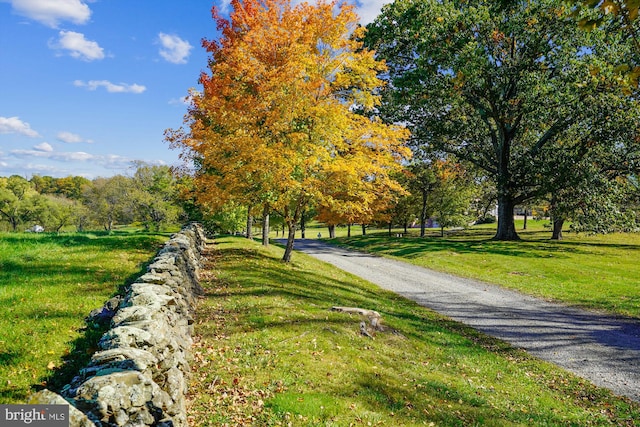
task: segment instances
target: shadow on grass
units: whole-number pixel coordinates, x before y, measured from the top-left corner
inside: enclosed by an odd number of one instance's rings
[[[149,241],[157,240],[158,237],[169,238],[170,233],[137,232],[124,232],[120,231],[108,232],[95,231],[91,232],[63,233],[43,233],[39,234],[27,233],[2,233],[1,240],[12,245],[18,245],[24,243],[32,243],[53,245],[67,248],[76,246],[80,248],[99,248],[103,250],[130,250],[148,248]]]
[[[317,305],[329,308],[334,305],[374,305],[379,297],[378,292],[356,288],[339,280],[298,268],[294,262],[290,265],[280,264],[276,266],[270,266],[269,264],[276,261],[269,257],[250,250],[238,249],[224,249],[224,255],[229,264],[235,264],[235,267],[225,266],[225,271],[228,276],[240,281],[253,284],[250,288],[236,289],[232,292],[249,293],[257,296],[264,295],[272,295],[278,293],[284,296],[298,298]],[[333,301],[337,292],[340,292],[340,301]]]
[[[471,360],[483,360],[486,350],[512,361],[528,360],[525,354],[503,342],[484,335],[466,326],[440,316],[390,292],[373,288],[329,269],[314,271],[305,269],[305,260],[288,264],[280,263],[271,255],[256,249],[237,249],[226,245],[221,247],[216,266],[220,273],[206,293],[207,302],[199,307],[200,333],[206,339],[218,340],[221,330],[238,359],[246,350],[233,337],[257,347],[266,336],[273,352],[294,357],[286,362],[295,377],[288,390],[264,403],[277,414],[290,413],[330,420],[335,412],[352,413],[346,402],[357,396],[358,405],[368,406],[372,414],[395,413],[398,423],[427,420],[417,413],[427,406],[422,399],[437,406],[450,402],[449,409],[434,409],[431,418],[445,425],[478,425],[484,420],[495,426],[501,419],[507,424],[527,424],[532,418],[541,420],[540,425],[563,425],[562,414],[549,414],[538,406],[527,414],[502,412],[493,407],[491,391],[475,392],[472,387],[459,385],[457,381],[465,382],[454,366],[468,354]],[[333,344],[320,344],[321,352],[331,353],[339,344],[347,362],[350,353],[356,365],[368,360],[383,367],[380,373],[360,368],[344,382],[323,381],[326,371],[322,370],[315,376],[316,366],[306,368],[302,360],[312,365],[323,362],[321,356],[316,363],[306,344],[324,339],[324,334]],[[376,347],[358,333],[360,317],[328,311],[334,305],[359,307],[380,311],[386,326],[398,330],[404,337],[376,336]],[[393,360],[404,349],[415,352],[414,357],[434,358],[433,367],[445,365],[450,372],[436,375],[410,373],[410,368]],[[323,382],[311,392],[300,391],[295,384]],[[288,378],[286,367],[279,377]],[[367,353],[380,348],[382,353]],[[302,337],[309,332],[308,340]],[[438,354],[428,354],[435,349]],[[291,342],[290,351],[285,347]],[[243,360],[238,364],[251,363]]]
[[[33,390],[36,391],[46,388],[55,392],[59,393],[65,385],[69,384],[82,368],[86,366],[90,361],[94,353],[99,350],[98,343],[103,334],[109,329],[110,325],[108,324],[101,325],[85,321],[85,326],[80,329],[82,335],[68,344],[69,353],[62,358],[63,364],[51,372],[51,374],[40,379],[40,384],[33,386]],[[124,296],[128,290],[128,287],[136,281],[139,277],[147,272],[147,268],[153,261],[154,256],[143,264],[138,271],[128,276],[113,294],[109,298],[117,296]],[[121,249],[122,245],[117,247]]]
[[[640,250],[640,244],[609,243],[590,240],[586,241],[564,240],[559,241],[550,239],[548,232],[537,231],[522,233],[520,241],[495,241],[491,239],[494,234],[483,230],[468,230],[460,231],[453,235],[442,237],[426,237],[408,236],[401,238],[395,238],[382,233],[373,234],[348,238],[338,238],[331,241],[336,244],[356,249],[365,250],[370,253],[381,253],[404,258],[417,258],[426,253],[451,252],[462,254],[467,253],[534,258],[552,253],[554,257],[562,257],[563,253],[580,254],[594,254],[594,249],[603,248],[626,250]]]
[[[224,315],[233,318],[241,316],[246,319],[259,317],[282,308],[261,304],[261,300],[276,298],[286,299],[291,308],[314,312],[318,319],[299,316],[290,311],[285,320],[254,321],[240,326],[243,332],[260,328],[284,328],[294,325],[327,323],[342,324],[356,331],[361,317],[329,311],[334,306],[348,306],[374,310],[381,314],[385,326],[391,331],[396,331],[406,337],[423,341],[432,337],[433,343],[439,345],[456,346],[462,354],[478,345],[492,352],[513,355],[520,354],[518,350],[504,342],[480,333],[472,328],[425,309],[416,303],[387,290],[356,285],[357,281],[344,282],[328,275],[298,268],[294,262],[289,266],[254,250],[225,248],[223,266],[226,277],[243,284],[242,286],[217,286],[204,295],[209,299],[247,297],[256,302],[254,306],[243,305],[232,311],[228,310]],[[437,336],[443,332],[454,332],[464,338],[462,342],[455,344],[451,342],[442,343]]]

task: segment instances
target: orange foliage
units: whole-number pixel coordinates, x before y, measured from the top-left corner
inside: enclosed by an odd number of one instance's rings
[[[354,113],[354,105],[368,111],[380,103],[374,91],[383,84],[376,75],[385,68],[357,40],[364,30],[357,25],[357,17],[351,5],[336,1],[294,5],[288,0],[233,0],[230,19],[223,19],[214,7],[213,15],[222,34],[219,40],[202,42],[210,54],[209,72],[199,76],[204,91],[191,93],[192,104],[186,119],[189,131],[169,131],[167,137],[173,147],[182,149],[184,158],[194,160],[198,169],[195,179],[200,202],[213,208],[231,199],[248,204],[268,204],[283,214],[287,221],[293,221],[304,206],[313,200],[331,206],[351,200],[366,201],[370,198],[384,199],[382,192],[402,190],[389,176],[411,152],[404,144],[408,131]]]

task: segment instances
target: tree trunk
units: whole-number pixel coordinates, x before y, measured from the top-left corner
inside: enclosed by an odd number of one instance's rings
[[[301,238],[304,239],[306,238],[306,230],[305,213],[303,212],[300,219]]]
[[[252,206],[247,207],[247,224],[246,228],[247,228],[246,234],[246,238],[249,239],[253,239],[253,229],[252,231],[253,225],[253,217],[251,212],[252,210]]]
[[[284,254],[282,260],[287,263],[291,261],[291,258],[294,246],[295,236],[297,221],[293,220],[294,221],[287,221],[288,231],[287,243]]]
[[[511,241],[520,240],[520,239],[515,229],[514,214],[514,210],[515,204],[510,196],[499,196],[498,203],[498,225],[496,234],[493,238],[493,240],[504,241]]]
[[[408,221],[405,220],[404,223],[404,230],[405,236],[408,232]]]
[[[524,219],[523,230],[527,230],[527,221],[528,213],[526,207],[524,210]]]
[[[269,206],[265,204],[263,213],[262,224],[262,242],[263,246],[268,246],[269,244]]]
[[[441,226],[441,230],[440,237],[444,237],[444,227]]]
[[[427,192],[423,190],[422,195],[422,202],[420,218],[420,237],[425,237],[426,232],[427,212]]]
[[[348,232],[347,237],[351,237],[351,225],[349,222],[348,227]]]
[[[285,208],[283,217],[285,220],[288,230],[287,244],[285,250],[282,260],[288,263],[290,262],[294,246],[296,228],[298,224],[303,222],[302,219],[308,203],[308,199],[303,194],[295,201],[295,205],[290,208],[288,207]]]
[[[364,224],[361,224],[362,230],[362,234],[363,236],[366,235],[366,224],[362,223]]]
[[[563,238],[562,230],[565,220],[560,218],[556,219],[555,217],[553,220],[553,230],[551,239],[554,240],[562,240]]]
[[[329,225],[328,228],[329,232],[329,236],[331,239],[335,238],[335,225]]]
[[[388,233],[390,237],[392,234],[392,222],[389,222],[388,225]]]

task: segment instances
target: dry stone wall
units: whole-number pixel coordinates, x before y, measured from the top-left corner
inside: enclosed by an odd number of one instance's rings
[[[159,252],[146,273],[129,286],[125,296],[108,301],[102,309],[92,312],[88,321],[102,322],[109,321],[111,326],[98,342],[100,350],[93,355],[90,363],[62,390],[61,395],[45,390],[35,394],[28,403],[56,403],[67,402],[71,403],[72,427],[150,426],[187,426],[185,402],[188,380],[192,327],[197,297],[203,293],[198,281],[202,253],[206,244],[204,232],[200,224],[192,223],[172,237]]]

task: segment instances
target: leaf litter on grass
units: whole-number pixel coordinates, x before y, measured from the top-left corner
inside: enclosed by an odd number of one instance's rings
[[[535,360],[523,352],[435,314],[395,295],[381,290],[299,254],[290,265],[279,262],[279,248],[264,248],[242,239],[222,239],[224,245],[215,245],[209,259],[206,293],[198,308],[192,382],[189,397],[189,419],[192,426],[245,425],[266,426],[431,425],[445,426],[478,425],[543,425],[576,426],[599,425],[635,425],[640,416],[638,405],[616,397],[548,364]],[[328,311],[334,305],[363,307],[380,311],[388,328],[402,334],[374,333],[372,339],[359,334],[360,317]]]

